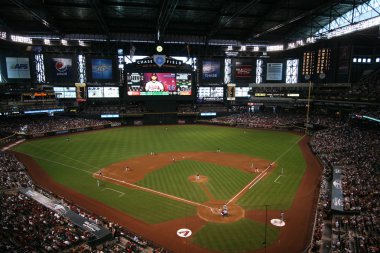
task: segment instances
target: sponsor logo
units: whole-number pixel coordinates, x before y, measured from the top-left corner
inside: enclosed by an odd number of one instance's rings
[[[144,64],[152,64],[153,63],[153,59],[144,59],[140,60],[138,60],[135,62],[139,65]]]
[[[62,61],[58,61],[55,63],[55,67],[58,72],[63,73],[61,72],[66,72],[67,70],[67,65]]]
[[[177,234],[179,237],[186,238],[191,236],[192,235],[192,231],[190,229],[184,228],[180,228],[182,229],[177,230]]]
[[[106,72],[111,70],[113,68],[109,65],[102,64],[100,65],[99,65],[95,67],[95,71],[100,72]]]
[[[28,64],[16,64],[14,65],[13,66],[12,64],[11,69],[20,70],[27,70],[28,68]]]

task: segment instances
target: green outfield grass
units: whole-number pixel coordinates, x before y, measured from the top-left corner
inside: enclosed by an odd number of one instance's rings
[[[67,136],[30,140],[12,149],[32,156],[54,180],[81,193],[122,211],[142,221],[153,224],[167,221],[173,219],[196,215],[196,208],[187,204],[145,192],[130,189],[105,182],[101,187],[97,187],[96,180],[92,177],[92,173],[113,163],[148,154],[152,151],[156,152],[199,151],[215,151],[219,147],[224,152],[243,154],[276,162],[278,168],[266,178],[258,183],[239,200],[238,204],[247,209],[265,209],[264,205],[270,205],[269,209],[285,210],[290,207],[306,166],[299,148],[296,144],[301,137],[290,133],[211,126],[188,125],[160,126],[127,127],[70,135],[70,141],[65,140]],[[254,178],[254,175],[230,168],[208,163],[187,160],[177,162],[149,174],[136,184],[200,203],[208,200],[205,193],[198,185],[187,180],[188,176],[200,173],[207,176],[209,180],[207,187],[215,199],[228,200]],[[195,242],[207,248],[228,252],[240,244],[244,245],[238,251],[260,247],[262,239],[256,239],[251,234],[261,230],[262,224],[244,221],[231,225],[254,231],[250,233],[240,233],[240,241],[250,241],[242,243],[237,240],[216,245],[199,238],[195,235]],[[198,232],[210,230],[219,231],[219,224],[210,224]],[[282,166],[284,170],[284,175],[280,175]],[[274,238],[278,234],[273,232]]]
[[[193,242],[201,246],[212,250],[233,253],[251,251],[261,248],[263,248],[263,242],[265,242],[265,225],[248,219],[242,219],[234,223],[229,223],[225,224],[221,223],[209,223],[203,227],[200,231],[197,232],[193,238]],[[267,230],[266,238],[267,246],[271,245],[278,237],[279,233],[279,229],[272,226],[267,226],[266,230]]]

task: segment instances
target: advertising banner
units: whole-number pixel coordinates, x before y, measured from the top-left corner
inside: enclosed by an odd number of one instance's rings
[[[343,206],[344,202],[342,188],[342,183],[341,178],[342,172],[340,167],[335,166],[334,168],[333,166],[333,180],[332,185],[331,204],[331,208],[332,210],[341,211],[343,212]]]
[[[204,60],[202,63],[202,79],[206,81],[209,80],[221,79],[221,63],[220,61]]]
[[[63,216],[70,220],[71,222],[94,235],[98,238],[101,238],[110,236],[111,232],[107,229],[86,218],[83,217],[76,213],[72,211],[67,207],[63,205],[56,200],[51,199],[35,191],[30,188],[20,188],[20,192],[29,197],[33,199],[46,207],[62,216]]]
[[[281,63],[267,63],[267,71],[266,80],[269,81],[281,81],[282,79],[282,74],[283,64]]]
[[[68,81],[72,80],[73,74],[72,59],[68,58],[52,58],[51,60],[51,64],[52,66],[51,71],[52,79],[55,81]]]
[[[6,57],[7,74],[8,78],[13,79],[30,79],[30,71],[29,58],[10,57]]]
[[[236,66],[235,71],[235,77],[238,78],[248,78],[252,77],[252,71],[253,69],[251,65],[239,65],[241,66]]]
[[[92,59],[92,77],[94,80],[99,79],[112,79],[113,75],[112,74],[112,60],[110,59]]]

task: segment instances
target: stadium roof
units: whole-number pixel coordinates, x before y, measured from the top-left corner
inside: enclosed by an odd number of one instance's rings
[[[327,24],[361,4],[370,2],[366,0],[321,0],[315,1],[295,0],[180,0],[61,0],[11,0],[0,2],[0,31],[35,38],[42,38],[91,41],[140,42],[153,43],[160,39],[164,43],[184,44],[237,45],[264,45],[288,42],[307,38],[323,28]]]

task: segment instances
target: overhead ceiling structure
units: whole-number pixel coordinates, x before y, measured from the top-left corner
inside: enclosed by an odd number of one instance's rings
[[[160,40],[164,43],[183,44],[238,45],[264,45],[289,42],[310,37],[336,18],[346,13],[361,4],[369,2],[368,0],[317,0],[313,1],[299,0],[183,0],[10,0],[0,2],[0,31],[35,38],[93,41],[154,43]]]

